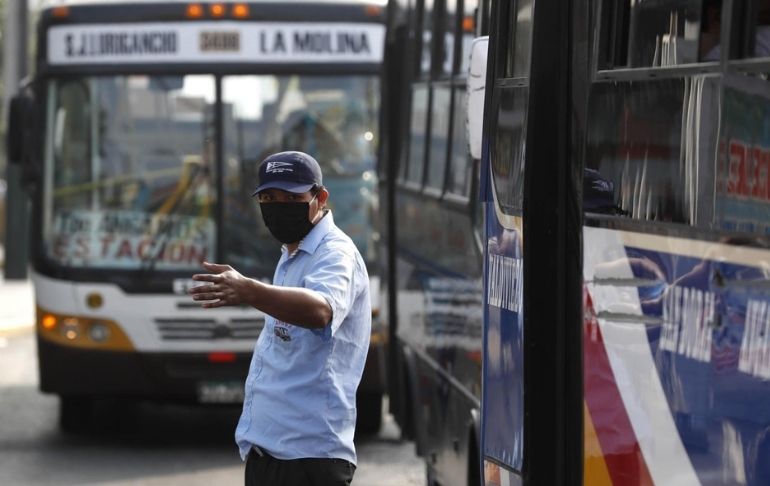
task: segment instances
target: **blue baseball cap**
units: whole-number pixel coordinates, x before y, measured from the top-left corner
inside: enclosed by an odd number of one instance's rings
[[[311,156],[305,153],[297,151],[286,151],[270,155],[260,163],[258,178],[258,185],[252,195],[256,195],[264,190],[273,188],[295,193],[305,193],[314,187],[322,185],[322,174],[318,162]]]

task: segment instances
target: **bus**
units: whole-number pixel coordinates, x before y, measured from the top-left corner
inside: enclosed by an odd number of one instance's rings
[[[484,105],[468,106],[473,113],[482,110],[481,191],[484,209],[484,317],[480,447],[484,485],[584,484],[589,485],[770,485],[770,191],[770,96],[769,3],[763,0],[676,0],[621,2],[599,1],[493,0]]]
[[[383,114],[379,177],[381,200],[383,283],[383,307],[389,323],[389,407],[404,437],[415,441],[417,453],[425,459],[427,480],[430,484],[473,486],[479,485],[479,426],[481,387],[483,256],[482,237],[483,221],[478,196],[479,161],[469,154],[465,123],[468,83],[469,48],[474,37],[484,31],[488,18],[485,0],[390,1],[388,8],[383,87]]]
[[[251,2],[105,1],[63,3],[43,11],[38,26],[35,74],[12,104],[9,139],[10,158],[21,163],[32,201],[31,260],[36,302],[40,389],[61,396],[60,421],[64,430],[77,430],[89,422],[94,400],[105,397],[140,398],[207,403],[239,403],[255,341],[265,317],[250,307],[203,311],[185,293],[202,260],[229,263],[251,277],[270,281],[281,249],[267,231],[252,196],[259,162],[270,153],[297,149],[313,155],[322,166],[336,223],[352,238],[369,266],[373,296],[378,296],[376,148],[379,140],[380,74],[384,48],[385,3],[377,0]],[[373,302],[374,321],[368,360],[358,396],[358,432],[375,432],[380,428],[387,336],[379,318],[379,303]]]

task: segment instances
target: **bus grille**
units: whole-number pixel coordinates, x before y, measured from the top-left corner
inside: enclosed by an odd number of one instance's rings
[[[224,322],[220,322],[214,319],[170,318],[156,318],[154,320],[160,336],[162,340],[215,340],[219,339],[256,340],[264,324],[264,320],[255,318],[234,318]]]

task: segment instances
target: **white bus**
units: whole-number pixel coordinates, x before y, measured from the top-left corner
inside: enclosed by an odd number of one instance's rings
[[[380,101],[379,75],[384,43],[384,2],[373,1],[212,3],[156,2],[67,3],[44,11],[39,22],[35,75],[11,105],[10,157],[22,164],[33,205],[31,260],[37,307],[37,331],[41,390],[61,396],[61,427],[73,431],[88,424],[94,399],[105,397],[137,398],[224,403],[241,401],[248,362],[265,317],[252,308],[201,310],[184,292],[204,259],[231,264],[252,277],[270,280],[280,249],[264,228],[256,202],[251,199],[258,163],[268,154],[288,149],[309,152],[321,163],[337,223],[351,236],[370,265],[374,297],[379,294],[374,217],[377,206],[376,155]],[[385,377],[384,354],[385,334],[375,318],[369,362],[359,392],[359,431],[378,430]]]

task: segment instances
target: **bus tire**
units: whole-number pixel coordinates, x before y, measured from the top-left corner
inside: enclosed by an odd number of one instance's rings
[[[82,432],[87,429],[91,422],[93,411],[93,401],[91,397],[87,396],[69,396],[65,395],[60,397],[59,410],[59,425],[61,430],[68,433],[75,433]]]
[[[383,405],[382,407],[383,398],[382,394],[377,392],[361,392],[357,394],[357,408],[356,431],[356,435],[374,435],[378,433],[381,427],[382,419]]]
[[[468,486],[479,486],[481,483],[480,459],[476,436],[473,430],[469,435],[468,458],[467,481]]]

